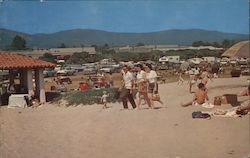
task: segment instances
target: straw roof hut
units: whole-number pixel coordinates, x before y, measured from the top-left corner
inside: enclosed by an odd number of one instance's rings
[[[243,41],[241,42],[240,42],[234,45],[223,53],[222,56],[222,57],[237,58],[250,58],[249,46],[250,42],[250,41]]]

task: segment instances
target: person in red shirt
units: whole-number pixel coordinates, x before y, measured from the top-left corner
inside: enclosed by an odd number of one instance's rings
[[[88,84],[84,83],[80,83],[79,90],[84,91],[84,90],[88,90],[89,88]]]

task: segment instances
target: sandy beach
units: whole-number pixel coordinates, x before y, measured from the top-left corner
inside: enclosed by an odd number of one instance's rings
[[[193,95],[188,93],[188,86],[186,82],[183,86],[176,83],[160,84],[160,91],[161,97],[165,105],[156,104],[157,109],[148,109],[145,107],[141,110],[122,110],[122,103],[108,104],[110,108],[103,110],[101,105],[82,106],[72,107],[60,107],[52,104],[48,104],[38,108],[18,109],[9,109],[6,107],[0,107],[0,158],[96,158],[202,158],[239,158],[250,157],[250,114],[239,118],[233,118],[213,117],[209,120],[201,119],[192,119],[191,115],[194,110],[211,111],[217,109],[228,109],[233,107],[230,105],[217,106],[212,109],[207,109],[197,106],[193,106],[184,108],[180,106],[181,102],[191,101]],[[238,78],[233,78],[215,79],[209,82],[208,86],[210,101],[215,96],[225,94],[235,94],[244,89],[247,85],[247,77],[242,77]],[[238,100],[243,101],[249,99],[248,97],[243,97]]]

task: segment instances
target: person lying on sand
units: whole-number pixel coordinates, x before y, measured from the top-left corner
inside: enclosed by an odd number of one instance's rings
[[[236,110],[236,114],[244,115],[250,112],[250,100],[246,100],[248,101],[244,101],[241,105],[242,106],[239,106]]]
[[[209,99],[207,93],[207,89],[206,89],[204,84],[203,83],[199,83],[198,86],[199,89],[197,91],[194,95],[193,99],[194,100],[185,104],[181,104],[181,106],[186,107],[190,105],[201,105],[205,103],[207,99],[208,102]]]
[[[250,86],[249,84],[248,88],[247,88],[239,93],[238,96],[250,96]]]

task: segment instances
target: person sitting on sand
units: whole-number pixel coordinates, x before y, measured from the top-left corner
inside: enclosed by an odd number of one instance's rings
[[[239,114],[244,115],[250,112],[250,100],[246,100],[248,101],[244,101],[236,110],[236,114]]]
[[[103,94],[101,98],[101,102],[103,105],[103,109],[106,109],[107,107],[107,97],[109,97],[109,94],[105,91],[103,91]]]
[[[198,90],[194,95],[193,99],[194,100],[185,104],[180,104],[184,107],[186,107],[190,105],[201,105],[205,103],[207,99],[208,102],[209,99],[207,93],[207,89],[206,89],[204,84],[203,83],[199,83],[198,86],[199,89]]]

